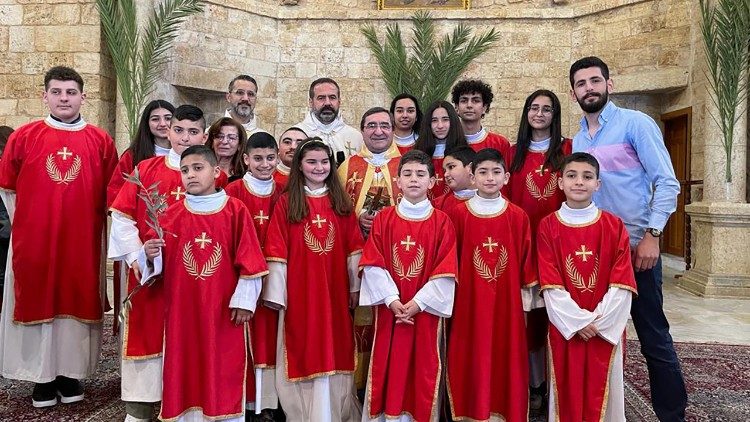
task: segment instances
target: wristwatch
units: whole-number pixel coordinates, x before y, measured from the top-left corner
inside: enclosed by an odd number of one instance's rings
[[[658,229],[654,228],[647,228],[645,231],[649,233],[654,237],[658,238],[662,236],[662,231]]]

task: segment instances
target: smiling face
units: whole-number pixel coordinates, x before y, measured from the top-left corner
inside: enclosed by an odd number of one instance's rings
[[[560,188],[564,191],[566,198],[566,202],[569,207],[577,209],[584,208],[591,204],[593,193],[600,189],[601,183],[596,174],[596,169],[590,164],[583,162],[572,162],[563,167],[562,176],[558,182]]]
[[[320,121],[325,124],[329,124],[335,120],[338,114],[340,106],[339,90],[333,83],[320,83],[313,88],[313,96],[309,101],[311,110]]]
[[[279,143],[279,153],[278,151],[279,158],[283,164],[289,167],[291,166],[296,149],[300,142],[307,138],[306,135],[298,130],[288,130],[282,134]]]
[[[198,154],[192,154],[181,159],[180,166],[181,179],[186,191],[191,195],[200,196],[212,194],[216,192],[215,181],[218,178],[221,171],[218,166],[213,166],[202,156]]]
[[[394,108],[394,115],[396,127],[399,130],[406,132],[413,130],[416,120],[416,105],[412,99],[404,98],[397,101]]]
[[[391,121],[390,114],[386,112],[382,112],[369,115],[365,119],[363,124],[364,128],[362,132],[363,136],[363,140],[368,150],[375,154],[384,152],[390,147],[392,140],[393,129],[391,125]]]
[[[477,187],[477,194],[481,197],[488,199],[493,199],[499,197],[501,188],[508,183],[509,175],[501,164],[496,161],[486,160],[481,162],[477,163],[473,173],[475,186]]]
[[[587,113],[595,113],[601,110],[607,104],[608,96],[612,91],[613,87],[611,79],[605,79],[599,67],[590,67],[576,71],[573,77],[573,88],[571,92],[572,97],[578,102],[582,110]]]
[[[46,90],[43,94],[43,103],[48,106],[51,115],[66,123],[70,123],[78,117],[80,113],[80,109],[86,98],[85,93],[82,92],[77,82],[70,80],[64,81],[51,79]]]
[[[239,79],[234,82],[234,83],[231,91],[226,94],[227,101],[230,105],[232,112],[237,116],[243,119],[248,119],[252,118],[254,114],[254,110],[257,100],[257,86],[250,81]]]
[[[221,127],[213,142],[213,147],[216,154],[219,159],[232,157],[238,152],[239,136],[238,127],[231,125],[227,125]]]
[[[548,96],[540,95],[535,98],[531,103],[527,111],[527,116],[528,122],[532,129],[543,131],[549,129],[552,123],[554,111],[553,108],[552,101]]]
[[[475,122],[481,120],[481,119],[487,111],[480,93],[474,92],[460,95],[456,110],[462,121],[467,122]]]
[[[431,177],[427,165],[416,162],[408,162],[403,165],[399,173],[397,180],[397,184],[399,188],[403,193],[403,197],[413,204],[420,202],[426,199],[428,190],[432,188],[435,183],[435,177]]]
[[[177,154],[181,154],[184,150],[193,145],[201,145],[205,143],[206,138],[202,121],[178,120],[173,119],[169,130],[168,137],[171,147]]]
[[[276,167],[278,156],[276,151],[272,148],[253,148],[243,155],[244,162],[247,166],[248,170],[256,179],[263,180],[270,180],[272,177]]]
[[[448,135],[450,128],[450,118],[448,112],[445,108],[440,107],[440,108],[435,109],[431,117],[431,129],[435,138],[440,139],[445,139]]]
[[[301,160],[301,170],[305,179],[305,185],[309,188],[314,190],[325,186],[325,181],[331,170],[331,163],[329,157],[325,151],[321,149],[311,149],[303,152],[304,154]]]
[[[148,122],[151,133],[156,139],[166,139],[168,135],[172,116],[172,112],[163,108],[158,108],[151,111]]]
[[[464,166],[462,162],[452,156],[446,156],[443,162],[444,175],[445,183],[454,191],[462,190],[470,188],[472,184],[472,177],[470,168],[471,164]]]

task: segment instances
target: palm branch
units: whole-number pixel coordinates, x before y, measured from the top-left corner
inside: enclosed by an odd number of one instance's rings
[[[701,31],[705,49],[707,68],[706,72],[712,101],[716,107],[716,112],[711,113],[712,118],[722,131],[722,144],[726,155],[725,182],[732,183],[731,169],[734,127],[744,113],[742,107],[746,105],[748,94],[748,70],[750,66],[750,0],[717,0],[712,6],[705,0],[700,0],[701,14]]]
[[[104,37],[114,65],[118,89],[124,105],[126,113],[128,136],[133,136],[137,130],[140,114],[147,97],[153,90],[167,60],[167,55],[176,37],[180,24],[188,17],[203,10],[202,0],[165,0],[152,12],[144,29],[140,32],[138,26],[135,0],[97,0],[96,4],[104,33]]]
[[[390,24],[385,27],[385,41],[382,43],[373,24],[365,24],[360,29],[367,42],[369,48],[376,59],[384,82],[391,96],[406,92],[416,96],[422,106],[426,106],[437,100],[445,99],[456,81],[474,59],[488,50],[501,36],[494,28],[478,36],[472,36],[472,29],[462,23],[455,27],[451,33],[436,41],[436,28],[429,12],[419,11],[411,19],[413,25],[410,49],[404,42],[399,24]]]

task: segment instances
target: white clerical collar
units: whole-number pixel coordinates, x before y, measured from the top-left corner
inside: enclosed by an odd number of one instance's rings
[[[414,205],[405,198],[403,198],[399,203],[397,207],[399,214],[407,218],[419,220],[424,219],[429,216],[433,209],[433,207],[428,198]]]
[[[243,177],[243,179],[246,184],[251,191],[259,195],[268,195],[272,193],[274,186],[274,182],[273,177],[267,180],[263,180],[255,178],[251,173],[247,172]]]
[[[154,146],[154,150],[155,156],[166,156],[169,152],[172,149],[170,148],[165,148],[155,144]]]
[[[433,154],[433,158],[440,158],[444,157],[446,145],[446,141],[444,139],[442,140],[436,140],[435,150],[434,150]]]
[[[397,145],[400,146],[406,147],[407,146],[411,146],[416,142],[417,138],[418,137],[414,131],[413,130],[410,134],[405,137],[398,137],[400,136],[394,134],[394,140]]]
[[[318,120],[312,111],[309,111],[303,122],[304,123],[314,129],[326,134],[330,134],[338,131],[345,126],[341,114],[338,114],[334,121],[329,124],[325,124]]]
[[[597,219],[599,215],[599,210],[593,201],[588,207],[577,209],[570,208],[564,201],[558,213],[558,214],[562,222],[571,225],[578,225],[591,223]]]
[[[372,153],[372,157],[363,157],[368,163],[374,166],[379,167],[380,167],[386,164],[389,160],[390,159],[386,157],[387,151],[383,151],[385,152],[377,153]]]
[[[305,185],[304,187],[306,195],[313,196],[321,196],[326,194],[328,190],[327,186],[324,186],[320,188],[316,189],[311,189],[307,186]]]
[[[241,125],[245,128],[246,132],[251,133],[256,130],[257,130],[257,115],[253,114],[253,116],[249,122],[245,123],[241,123]],[[230,113],[230,109],[226,109],[224,117],[226,117],[233,118]]]
[[[198,213],[212,213],[218,211],[223,208],[224,205],[228,199],[226,192],[223,189],[208,195],[202,195],[198,196],[189,194],[185,195],[186,206],[191,212]]]
[[[473,212],[480,215],[492,215],[497,214],[504,210],[507,204],[506,200],[501,194],[496,198],[490,199],[484,198],[478,195],[476,195],[467,201]]]
[[[529,146],[529,150],[532,151],[536,152],[540,152],[548,150],[550,145],[550,139],[552,138],[548,138],[543,140],[537,141],[531,141]]]
[[[289,175],[290,173],[290,167],[287,166],[281,162],[280,161],[277,165],[277,170],[283,174],[285,175]]]
[[[455,191],[452,193],[457,197],[465,200],[473,197],[476,193],[476,189],[465,189],[461,190]]]
[[[467,143],[472,144],[478,143],[478,142],[482,141],[487,134],[487,133],[486,129],[482,127],[479,132],[478,132],[474,134],[466,134],[465,137],[467,141]]]
[[[46,124],[56,129],[71,131],[77,131],[81,130],[86,127],[86,123],[80,114],[78,119],[72,123],[65,123],[57,119],[50,115],[49,114],[45,120]]]
[[[166,157],[167,165],[171,168],[172,168],[176,170],[179,170],[180,166],[181,155],[177,153],[174,149],[169,149],[168,154],[167,152]]]

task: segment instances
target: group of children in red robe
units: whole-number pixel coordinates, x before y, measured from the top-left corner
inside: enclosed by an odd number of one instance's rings
[[[529,373],[525,313],[540,306],[539,285],[552,323],[549,331],[551,416],[564,422],[619,417],[619,409],[607,408],[613,369],[622,375],[621,346],[634,283],[627,233],[620,219],[596,208],[591,199],[599,184],[597,160],[585,152],[568,155],[557,169],[540,164],[538,175],[557,181],[555,189],[541,188],[552,182],[532,178],[524,183],[530,195],[565,195],[562,208],[534,221],[502,191],[510,178],[503,155],[497,149],[447,151],[443,169],[450,196],[474,188],[477,194],[433,200],[442,210],[427,197],[436,182],[432,157],[418,150],[406,152],[398,164],[397,185],[403,196],[399,204],[378,212],[366,242],[362,237],[351,201],[336,176],[332,149],[316,137],[305,140],[296,149],[285,187],[275,171],[278,148],[270,134],[252,135],[244,155],[249,174],[227,186],[213,151],[204,145],[205,120],[199,108],[181,105],[173,113],[169,132],[170,152],[142,161],[134,168],[144,188],[161,192],[166,203],[157,210],[143,202],[148,192],[129,183],[120,189],[111,205],[113,220],[109,257],[123,261],[130,268],[125,293],[133,293],[123,321],[123,386],[159,383],[162,420],[244,420],[245,408],[260,413],[280,401],[289,420],[438,420],[445,400],[454,420],[528,420]],[[357,365],[351,310],[358,305],[374,307],[375,331],[363,415],[353,391],[352,375]],[[0,183],[7,189],[22,189],[13,177],[38,154],[31,154],[12,136],[0,167]],[[48,156],[63,155],[72,147],[61,139]],[[49,179],[67,178],[71,170],[54,173],[47,169]],[[149,419],[128,412],[128,420]],[[104,199],[105,185],[96,189]],[[131,366],[126,380],[125,361]]]

